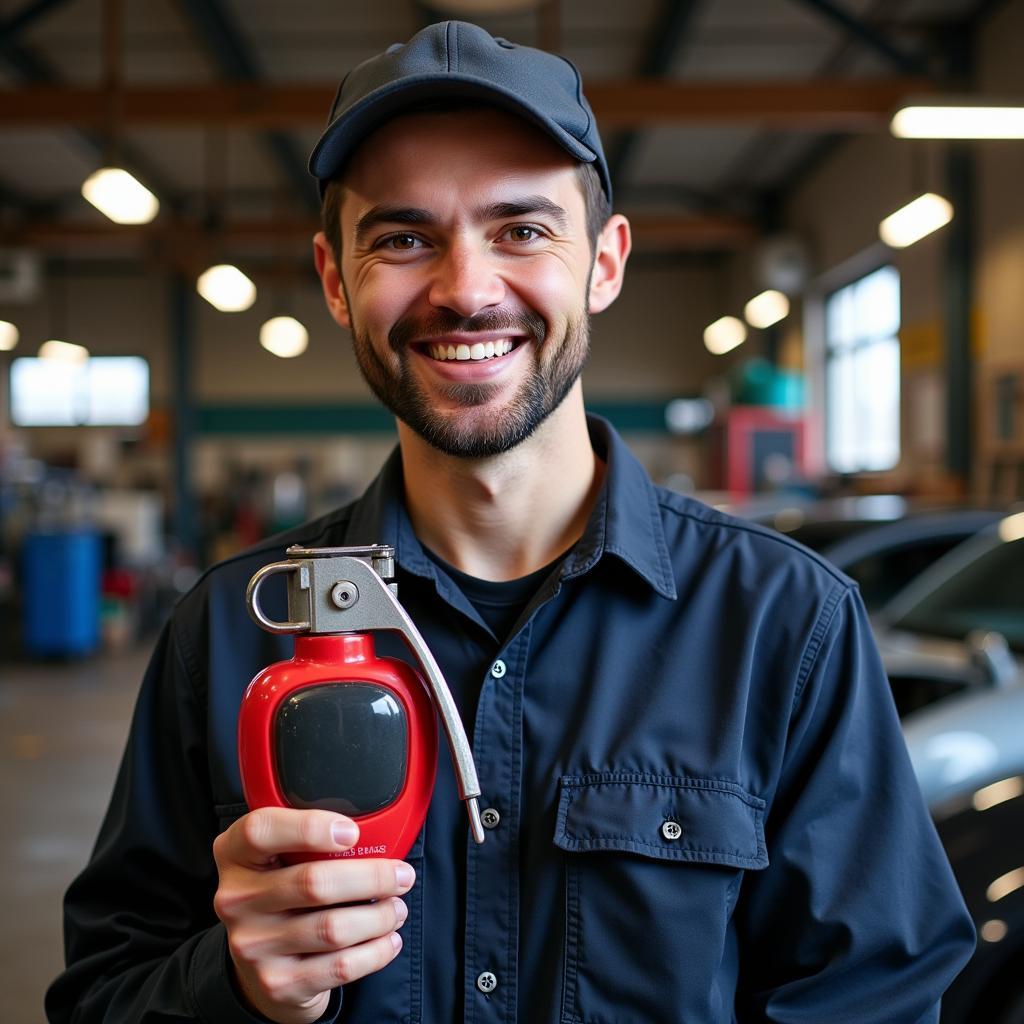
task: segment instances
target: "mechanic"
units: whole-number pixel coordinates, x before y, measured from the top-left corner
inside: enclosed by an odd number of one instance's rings
[[[324,197],[324,231],[315,237],[315,258],[330,315],[350,333],[365,380],[396,418],[400,444],[373,485],[353,504],[214,566],[175,608],[146,673],[114,793],[93,857],[66,896],[67,968],[47,993],[52,1022],[493,1022],[934,1022],[941,994],[973,950],[973,928],[919,793],[861,602],[850,580],[790,540],[656,487],[607,422],[585,414],[580,377],[589,349],[589,320],[617,298],[630,246],[629,223],[611,212],[611,185],[596,126],[573,65],[558,56],[496,39],[471,24],[434,24],[346,76],[310,164]],[[251,574],[296,543],[304,547],[394,544],[400,596],[446,674],[472,741],[489,828],[483,845],[472,843],[446,752],[425,827],[405,863],[381,858],[282,863],[286,852],[339,852],[359,843],[354,822],[325,810],[246,809],[237,766],[235,725],[242,692],[259,669],[290,654],[290,641],[262,632],[247,618],[244,591]],[[621,359],[643,358],[643,339],[624,336]]]

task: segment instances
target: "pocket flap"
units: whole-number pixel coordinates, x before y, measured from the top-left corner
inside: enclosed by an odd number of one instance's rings
[[[554,843],[569,852],[608,851],[628,852],[663,860],[719,864],[748,869],[767,868],[768,862],[763,830],[765,802],[734,783],[717,779],[611,772],[562,777]]]

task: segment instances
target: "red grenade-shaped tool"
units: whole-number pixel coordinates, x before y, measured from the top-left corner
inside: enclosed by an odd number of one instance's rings
[[[288,560],[265,565],[249,581],[246,598],[251,617],[268,632],[295,635],[294,656],[263,669],[251,682],[241,704],[238,732],[240,768],[245,799],[250,809],[265,806],[329,809],[352,817],[360,826],[359,844],[348,852],[323,856],[405,858],[422,826],[434,787],[438,751],[437,716],[442,722],[475,842],[485,839],[477,802],[480,792],[471,750],[457,710],[438,665],[395,594],[393,547],[377,545],[351,548],[288,548]],[[265,616],[258,595],[263,582],[277,573],[287,575],[289,622],[276,622]],[[400,632],[421,666],[423,675],[400,660],[375,655],[372,633],[379,630]]]

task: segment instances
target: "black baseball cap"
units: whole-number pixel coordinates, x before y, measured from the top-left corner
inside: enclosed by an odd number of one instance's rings
[[[476,99],[501,107],[534,123],[579,162],[594,164],[609,202],[613,191],[595,119],[583,92],[579,73],[572,63],[561,56],[494,37],[478,26],[456,20],[431,24],[403,44],[395,44],[381,54],[358,65],[341,82],[331,110],[328,126],[311,153],[308,170],[318,179],[322,194],[325,183],[336,175],[367,135],[388,119],[423,101]]]

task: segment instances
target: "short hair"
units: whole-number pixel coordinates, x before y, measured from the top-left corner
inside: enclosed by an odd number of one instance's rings
[[[594,164],[581,162],[576,165],[577,179],[585,203],[586,227],[591,253],[595,255],[597,239],[611,215],[611,207]],[[325,183],[321,209],[324,232],[333,253],[336,263],[340,263],[342,246],[340,219],[341,206],[344,195],[344,168],[341,174]],[[481,109],[501,109],[487,103],[467,100],[431,100],[406,108],[401,114],[430,113],[455,113]]]

